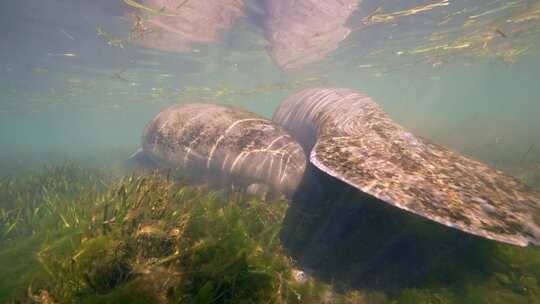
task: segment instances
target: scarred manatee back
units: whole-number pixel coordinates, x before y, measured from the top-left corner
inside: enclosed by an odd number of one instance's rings
[[[146,127],[143,133],[142,142],[143,152],[162,168],[178,168],[183,170],[190,176],[222,185],[231,184],[246,186],[254,184],[265,184],[273,191],[289,195],[294,192],[301,180],[305,169],[306,162],[303,150],[284,129],[275,125],[269,120],[239,108],[201,103],[192,103],[173,106],[159,113]]]

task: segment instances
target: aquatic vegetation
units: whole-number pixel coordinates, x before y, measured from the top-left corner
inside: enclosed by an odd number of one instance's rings
[[[236,303],[243,301],[250,303],[493,303],[536,303],[540,297],[540,253],[535,249],[524,249],[473,239],[461,243],[454,241],[457,232],[449,233],[443,228],[408,217],[402,218],[394,214],[382,218],[393,218],[390,222],[377,220],[376,209],[359,214],[373,214],[359,223],[358,212],[346,200],[330,201],[314,210],[314,204],[298,205],[289,213],[287,201],[262,202],[255,198],[233,193],[227,194],[210,192],[203,187],[189,187],[160,175],[140,176],[133,175],[117,181],[108,172],[83,169],[73,162],[62,166],[50,167],[15,177],[4,177],[0,183],[0,266],[4,275],[0,279],[0,302],[19,300],[46,303],[80,302],[85,303]],[[409,278],[416,278],[415,284],[387,294],[356,285],[346,277],[350,274],[335,275],[334,287],[325,282],[331,282],[326,276],[330,268],[338,272],[349,264],[347,256],[336,252],[358,254],[358,247],[365,254],[354,257],[357,265],[377,263],[379,281],[385,282],[387,273],[399,274],[399,265],[376,248],[398,248],[401,242],[385,245],[391,234],[387,228],[397,224],[406,233],[399,237],[419,246],[412,247],[420,257],[439,251],[435,258],[423,259],[422,276],[407,271]],[[280,234],[289,242],[301,238],[308,257],[326,260],[322,272],[306,274],[298,269],[295,262],[283,249]],[[331,237],[336,243],[330,247],[319,240],[337,225],[349,226],[353,219],[358,228],[338,238]],[[415,265],[407,254],[407,247],[401,247],[403,257],[397,260]],[[448,248],[457,244],[463,248],[447,253]],[[373,272],[364,272],[363,277],[373,278]],[[343,210],[348,216],[339,215],[335,210]],[[328,218],[321,226],[321,214]],[[282,225],[286,212],[289,219]],[[361,229],[366,223],[370,229]]]
[[[208,191],[205,187],[186,186],[170,177],[157,175],[142,176],[132,175],[119,180],[107,171],[83,169],[74,163],[51,167],[14,177],[5,177],[0,180],[0,264],[3,275],[0,279],[0,302],[21,301],[33,303],[360,303],[537,303],[540,299],[540,252],[536,249],[523,249],[470,238],[463,243],[453,241],[457,234],[434,224],[386,214],[392,221],[377,221],[378,210],[369,211],[372,215],[359,223],[358,212],[345,200],[329,201],[315,209],[313,204],[295,206],[291,212],[285,199],[266,202],[236,193],[228,194]],[[392,225],[407,229],[400,237],[409,241],[416,255],[439,252],[439,257],[425,259],[424,275],[407,274],[416,282],[392,291],[359,285],[340,274],[348,264],[347,254],[364,253],[355,259],[358,266],[364,254],[367,261],[384,270],[380,274],[399,273],[399,263],[415,264],[415,260],[407,256],[407,246],[400,249],[405,256],[396,263],[378,247],[389,239]],[[302,272],[289,254],[290,241],[300,238],[307,256],[326,260],[321,270]],[[332,237],[334,244],[330,247],[320,238],[339,225],[350,227],[352,219],[364,233],[355,228],[339,238]],[[449,252],[443,251],[456,244],[469,248]],[[402,242],[393,242],[387,249],[397,248]],[[281,240],[284,236],[289,246],[284,250]],[[373,272],[364,272],[363,277],[373,278]],[[340,215],[335,210],[343,210],[348,216]],[[322,214],[328,218],[321,227]],[[380,275],[379,281],[385,282],[385,275]],[[366,223],[372,228],[366,230],[362,228]],[[286,213],[289,219],[282,225]],[[330,273],[335,280],[326,277]]]
[[[72,163],[67,163],[63,166],[48,168],[30,175],[12,178],[6,177],[0,179],[0,245],[20,236],[34,235],[44,228],[58,227],[63,228],[72,228],[80,226],[80,217],[83,212],[82,208],[97,199],[105,187],[108,179],[105,173],[93,174]],[[78,203],[66,204],[66,201]],[[86,194],[81,196],[82,192]]]
[[[226,195],[208,191],[202,187],[187,187],[157,174],[149,176],[131,176],[119,181],[106,180],[103,174],[82,169],[74,164],[67,164],[61,167],[46,169],[24,177],[4,179],[0,188],[3,236],[0,240],[0,266],[21,279],[11,283],[4,278],[0,282],[0,301],[17,298],[36,299],[46,297],[50,303],[84,302],[97,303],[116,301],[166,303],[184,302],[189,303],[259,303],[263,302],[292,303],[308,298],[318,303],[325,285],[311,280],[296,282],[292,275],[294,263],[282,250],[279,235],[282,219],[287,209],[287,201],[264,202],[234,193]],[[18,265],[32,265],[28,268],[12,265],[15,260]]]

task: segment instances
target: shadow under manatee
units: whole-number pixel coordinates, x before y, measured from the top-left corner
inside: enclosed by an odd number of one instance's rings
[[[438,285],[446,286],[471,283],[471,280],[480,280],[496,270],[497,259],[494,253],[497,245],[493,242],[454,230],[411,214],[373,198],[322,172],[310,164],[303,182],[294,198],[285,219],[281,237],[284,245],[289,254],[295,258],[300,268],[311,271],[313,276],[333,284],[338,291],[344,291],[350,288],[381,291],[391,295],[396,294],[402,289]]]

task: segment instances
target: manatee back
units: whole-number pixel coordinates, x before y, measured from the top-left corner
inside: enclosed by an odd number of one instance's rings
[[[302,148],[285,131],[268,120],[253,113],[234,107],[202,103],[192,103],[173,106],[159,113],[146,127],[143,133],[142,146],[145,153],[162,168],[179,168],[194,178],[213,182],[221,185],[232,184],[243,186],[262,183],[268,185],[271,190],[291,195],[299,184],[304,172],[306,160]]]

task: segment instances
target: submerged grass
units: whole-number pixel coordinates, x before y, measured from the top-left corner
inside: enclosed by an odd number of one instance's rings
[[[480,258],[472,256],[464,260],[440,261],[418,287],[406,289],[390,297],[379,292],[352,290],[338,295],[330,285],[308,276],[304,279],[282,247],[280,233],[289,203],[283,200],[267,202],[237,193],[226,194],[209,191],[203,187],[188,186],[159,175],[131,176],[119,180],[106,171],[86,170],[72,162],[62,166],[50,167],[24,175],[0,178],[0,303],[338,303],[540,303],[540,253],[536,250],[528,250],[507,246],[486,246]],[[483,266],[491,269],[479,281],[475,279]],[[482,267],[469,267],[471,263],[478,263],[487,256]]]
[[[280,227],[287,208],[287,202],[283,200],[265,202],[236,193],[224,194],[209,191],[201,187],[189,187],[159,175],[141,176],[134,175],[115,182],[107,173],[84,170],[71,162],[63,166],[46,169],[24,176],[0,180],[0,265],[3,275],[0,279],[0,302],[16,301],[50,303],[275,303],[320,302],[328,287],[312,280],[298,282],[293,277],[293,262],[284,254],[279,238]]]

